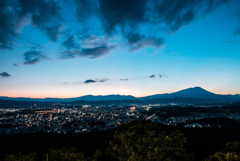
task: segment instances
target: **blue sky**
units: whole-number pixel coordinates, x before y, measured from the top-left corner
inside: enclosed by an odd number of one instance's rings
[[[125,0],[64,0],[60,1],[46,0],[39,1],[35,0],[1,0],[0,11],[0,45],[1,49],[0,56],[0,95],[12,97],[32,97],[36,98],[55,97],[63,98],[70,97],[76,97],[89,94],[96,95],[106,95],[111,94],[132,95],[137,97],[162,93],[168,93],[191,87],[198,86],[219,94],[240,94],[240,42],[240,0],[208,0],[196,1],[184,0],[180,1],[176,0],[171,1],[163,0],[133,0],[129,2]]]

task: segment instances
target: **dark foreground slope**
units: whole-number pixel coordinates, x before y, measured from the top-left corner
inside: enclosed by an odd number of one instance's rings
[[[39,155],[44,154],[51,148],[60,148],[64,147],[68,148],[75,147],[79,151],[84,151],[86,155],[92,155],[95,150],[100,149],[103,153],[108,146],[110,140],[113,140],[114,131],[121,129],[121,125],[119,128],[104,131],[96,132],[85,133],[77,135],[68,134],[64,135],[49,133],[40,133],[21,135],[17,135],[4,137],[0,137],[0,159],[4,159],[4,155],[21,152],[26,153],[36,151]],[[188,139],[185,145],[187,152],[193,152],[195,155],[195,161],[202,161],[210,155],[224,148],[227,142],[240,141],[240,131],[235,131],[219,129],[188,129],[179,127],[169,126],[159,124],[156,126],[160,126],[162,130],[169,134],[177,130],[184,134],[184,135]],[[112,160],[111,156],[104,154],[99,160]],[[136,121],[131,124],[137,123]]]

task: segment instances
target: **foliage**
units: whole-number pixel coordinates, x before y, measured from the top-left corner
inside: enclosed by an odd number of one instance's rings
[[[84,153],[82,152],[76,152],[76,149],[74,148],[66,149],[68,148],[63,148],[61,149],[50,149],[48,155],[48,160],[51,161],[74,161],[78,160],[81,161],[85,161],[84,157]]]
[[[123,126],[121,131],[116,131],[114,135],[116,141],[110,141],[110,145],[107,150],[107,153],[110,153],[113,157],[122,161],[150,161],[155,160],[160,161],[164,160],[165,161],[169,161],[178,160],[178,161],[185,160],[183,161],[189,160],[193,160],[193,155],[185,152],[184,144],[186,140],[181,133],[177,132],[172,133],[168,135],[164,132],[160,132],[161,128],[155,124],[147,121],[137,121],[135,122],[128,123]]]
[[[90,157],[85,157],[83,152],[76,152],[76,149],[74,148],[63,148],[61,149],[50,149],[49,151],[44,158],[44,161],[47,160],[46,157],[48,157],[48,160],[49,161],[96,161],[102,154],[100,150],[95,151],[95,153]],[[22,154],[24,153],[13,154],[5,156],[5,161],[35,161],[40,159],[36,157],[37,155],[38,154],[34,152],[27,155]]]
[[[217,152],[213,155],[209,156],[209,158],[204,161],[240,161],[240,142],[228,142],[226,145],[225,149],[221,152]]]
[[[217,152],[213,155],[212,155],[207,159],[204,161],[239,161],[240,159],[240,155],[238,155],[234,152],[229,152],[225,154],[222,152]]]
[[[236,141],[234,142],[228,142],[226,145],[225,149],[222,151],[227,152],[234,152],[240,154],[240,142]]]
[[[36,158],[37,154],[37,153],[34,152],[26,155],[22,154],[24,153],[19,152],[18,154],[12,153],[14,154],[6,155],[5,157],[5,161],[35,161],[37,157]]]
[[[49,159],[49,161],[91,161],[89,160],[94,161],[96,161],[102,154],[100,150],[95,151],[92,157],[85,157],[83,152],[76,152],[76,149],[74,148],[66,149],[68,148],[64,148],[60,149],[50,149],[48,157]]]

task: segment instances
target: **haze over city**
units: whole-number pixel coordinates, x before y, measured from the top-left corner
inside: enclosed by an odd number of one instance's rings
[[[149,95],[174,92],[191,87],[198,86],[217,94],[240,94],[240,77],[239,73],[240,65],[240,38],[240,0],[204,0],[198,1],[180,0],[169,1],[147,0],[116,1],[108,0],[66,0],[62,1],[46,0],[0,0],[0,96],[42,98],[48,97],[63,98],[77,97],[87,95],[108,95],[112,94],[129,95],[140,97]]]

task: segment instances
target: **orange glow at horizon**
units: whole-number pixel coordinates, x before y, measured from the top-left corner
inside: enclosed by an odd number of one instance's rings
[[[148,94],[138,94],[140,93],[136,91],[128,92],[130,93],[123,92],[115,93],[108,91],[110,92],[106,92],[106,90],[104,93],[100,94],[93,92],[92,94],[86,93],[77,94],[76,92],[72,92],[71,94],[61,93],[57,93],[57,91],[55,95],[54,93],[49,94],[51,95],[42,93],[43,94],[37,93],[30,93],[32,94],[26,93],[18,94],[12,93],[8,93],[4,94],[1,92],[0,91],[0,96],[2,97],[6,97],[19,98],[19,97],[36,99],[53,98],[60,98],[58,99],[65,98],[72,98],[84,96],[89,95],[97,96],[100,95],[106,96],[104,95],[129,95],[133,96],[137,98],[149,96],[149,95],[162,94],[171,93],[179,91],[180,90],[172,91],[172,90],[168,92],[158,92],[160,93],[152,92],[145,92]],[[216,94],[227,95],[235,95],[240,93],[232,92],[224,92],[217,90],[211,90],[213,91],[208,91]]]

